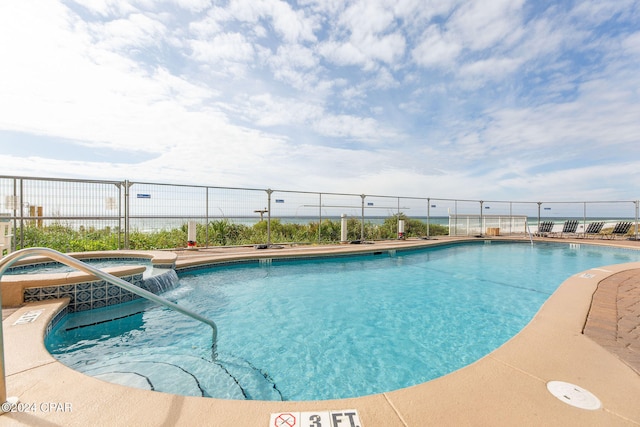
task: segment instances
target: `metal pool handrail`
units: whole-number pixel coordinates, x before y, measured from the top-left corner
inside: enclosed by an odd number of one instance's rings
[[[533,236],[530,229],[528,222],[526,225],[526,228],[528,232],[530,238],[531,246],[535,245],[534,244],[533,240]]]
[[[120,278],[100,270],[69,256],[52,249],[35,247],[33,248],[25,248],[7,255],[0,259],[0,279],[5,271],[15,262],[23,258],[34,255],[41,255],[79,270],[97,277],[147,299],[169,308],[208,325],[212,328],[213,334],[212,341],[212,357],[216,359],[217,335],[217,326],[213,321],[165,299],[157,295],[136,286]],[[0,403],[6,402],[6,390],[4,360],[4,350],[2,328],[0,328]],[[1,292],[0,294],[0,306],[1,304]]]

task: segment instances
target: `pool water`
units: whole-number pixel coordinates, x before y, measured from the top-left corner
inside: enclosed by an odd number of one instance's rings
[[[78,269],[56,262],[46,262],[42,263],[30,264],[10,268],[3,274],[10,275],[35,274],[66,273],[76,271]],[[151,266],[151,260],[144,258],[97,258],[93,259],[78,259],[81,261],[95,268],[102,269],[110,267],[116,267],[126,265],[142,265]]]
[[[180,275],[180,287],[162,295],[215,321],[218,326],[218,358],[211,359],[211,329],[178,313],[140,302],[117,308],[121,319],[89,326],[101,311],[68,315],[46,339],[47,348],[56,358],[74,369],[113,382],[179,394],[236,399],[281,400],[316,400],[352,397],[394,390],[437,378],[472,363],[500,346],[523,328],[562,281],[574,274],[593,267],[640,260],[640,252],[582,245],[499,243],[485,244],[481,242],[402,252],[326,259],[286,261],[206,269]]]

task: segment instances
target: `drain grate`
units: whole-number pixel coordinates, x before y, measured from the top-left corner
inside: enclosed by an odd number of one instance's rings
[[[547,390],[561,401],[575,407],[590,410],[598,410],[601,406],[601,402],[597,397],[588,391],[576,385],[570,383],[559,381],[551,381],[547,383]]]

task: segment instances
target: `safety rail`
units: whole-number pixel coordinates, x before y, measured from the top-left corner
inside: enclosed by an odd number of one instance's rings
[[[535,245],[534,244],[533,238],[533,234],[532,233],[529,225],[527,223],[526,227],[528,235],[530,239],[531,246]]]
[[[53,260],[92,275],[156,303],[183,314],[196,320],[206,324],[211,327],[213,332],[212,339],[212,357],[214,360],[217,356],[217,327],[215,322],[150,292],[136,286],[120,278],[100,270],[69,256],[49,248],[42,248],[34,247],[32,248],[25,248],[7,255],[0,259],[0,280],[5,271],[15,262],[26,257],[37,255],[45,256]],[[4,349],[2,328],[0,328],[0,403],[6,402],[6,389],[4,359]],[[1,304],[1,292],[0,294],[0,306]]]

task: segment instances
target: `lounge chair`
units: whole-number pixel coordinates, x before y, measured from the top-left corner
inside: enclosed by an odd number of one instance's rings
[[[604,221],[600,221],[598,222],[594,222],[589,224],[583,234],[583,237],[586,238],[589,236],[594,236],[599,234],[603,227],[605,223]]]
[[[549,235],[551,238],[551,235],[563,237],[563,234],[575,234],[578,226],[578,221],[576,220],[569,220],[564,223],[563,228],[561,232],[550,232]]]
[[[604,233],[603,238],[611,239],[615,239],[618,235],[623,236],[625,236],[629,231],[631,227],[632,223],[630,222],[618,222],[614,227],[614,228],[610,234],[605,234]]]
[[[545,221],[541,222],[535,234],[536,236],[540,236],[544,237],[548,236],[549,233],[552,232],[554,226],[554,222],[552,221]]]

